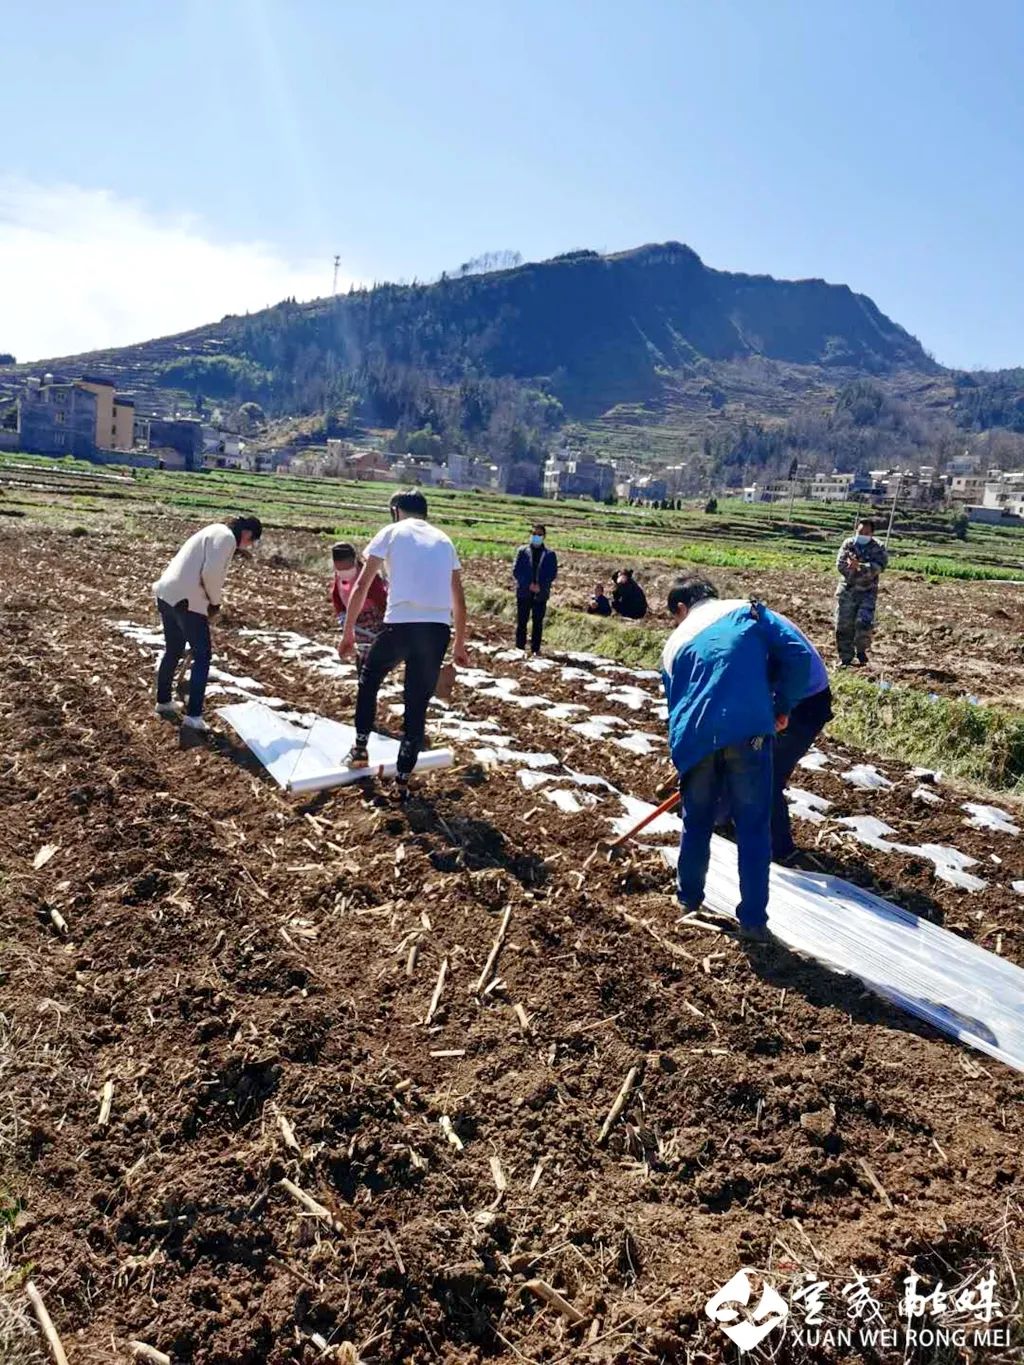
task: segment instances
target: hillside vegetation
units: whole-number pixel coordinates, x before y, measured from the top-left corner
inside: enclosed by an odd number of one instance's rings
[[[968,431],[990,462],[1015,459],[1024,440],[1024,371],[966,376],[941,369],[917,340],[865,296],[820,280],[785,281],[709,269],[689,247],[671,242],[607,256],[583,250],[546,261],[423,283],[385,284],[303,304],[290,299],[253,315],[231,316],[188,333],[115,350],[39,362],[32,369],[105,374],[140,396],[140,409],[186,403],[198,412],[257,400],[272,417],[319,413],[319,434],[359,437],[371,429],[391,432],[397,448],[469,449],[514,468],[513,489],[535,492],[537,467],[563,435],[601,454],[689,462],[695,486],[784,469],[794,457],[849,469],[904,459],[941,460],[962,450]],[[0,367],[0,388],[9,392],[30,367]]]

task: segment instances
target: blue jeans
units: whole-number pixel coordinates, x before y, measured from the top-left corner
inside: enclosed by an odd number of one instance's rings
[[[684,908],[695,909],[702,903],[710,857],[710,841],[723,797],[728,802],[736,832],[741,900],[736,912],[741,925],[752,928],[766,925],[771,855],[772,768],[772,743],[769,737],[761,737],[715,751],[683,775],[680,783],[683,825],[678,864],[678,898]]]
[[[788,806],[784,793],[788,782],[799,761],[808,751],[832,716],[830,688],[803,700],[794,707],[790,715],[788,727],[776,736],[774,751],[773,799],[771,820],[772,856],[775,861],[783,861],[797,851],[793,838]]]
[[[202,713],[212,656],[212,648],[208,618],[204,614],[188,611],[186,602],[173,606],[159,598],[157,603],[163,626],[165,641],[165,650],[159,665],[157,680],[157,703],[162,704],[170,702],[175,673],[187,647],[192,650],[192,664],[189,682],[187,714],[196,718]]]

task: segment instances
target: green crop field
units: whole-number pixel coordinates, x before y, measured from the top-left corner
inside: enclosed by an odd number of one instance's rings
[[[524,539],[529,523],[540,516],[560,550],[641,564],[652,560],[742,569],[827,569],[840,541],[851,530],[858,509],[849,504],[810,503],[754,505],[723,498],[716,514],[706,514],[698,503],[675,512],[574,501],[553,502],[481,492],[427,489],[433,518],[452,534],[463,557],[504,557]],[[154,516],[172,515],[184,519],[218,518],[241,511],[258,513],[270,530],[303,530],[328,538],[367,538],[382,522],[395,485],[216,471],[197,473],[101,468],[79,461],[8,455],[0,457],[0,515],[88,529],[119,521],[140,529]],[[1024,534],[1020,530],[972,525],[966,542],[955,538],[949,512],[906,508],[898,513],[891,541],[893,568],[932,578],[1024,580]]]

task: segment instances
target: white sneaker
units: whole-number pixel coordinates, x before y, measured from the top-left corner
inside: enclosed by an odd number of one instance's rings
[[[187,715],[182,718],[182,726],[204,733],[209,732],[210,728],[204,719],[200,716],[189,716]]]
[[[175,701],[164,703],[157,703],[153,714],[158,718],[167,719],[175,719],[179,717],[183,710],[182,703]]]

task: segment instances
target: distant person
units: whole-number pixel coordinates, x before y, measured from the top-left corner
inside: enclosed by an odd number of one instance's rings
[[[346,542],[332,546],[333,574],[331,584],[331,598],[332,606],[339,628],[344,628],[353,587],[363,564],[354,547]],[[357,653],[357,666],[360,672],[367,652],[383,628],[388,596],[386,582],[378,575],[370,585],[363,608],[355,625],[355,634]]]
[[[603,582],[598,582],[586,608],[588,614],[604,617],[609,617],[612,613],[611,603],[605,593],[605,586]]]
[[[623,569],[616,574],[611,606],[616,614],[626,619],[639,620],[646,616],[648,609],[647,599],[640,585],[635,581],[632,569]]]
[[[459,558],[449,537],[428,522],[426,498],[417,489],[395,494],[390,503],[392,523],[378,532],[366,546],[365,561],[351,593],[338,653],[343,659],[356,648],[356,626],[374,580],[386,566],[389,588],[383,628],[368,650],[359,678],[355,715],[356,738],[347,759],[348,766],[359,770],[369,766],[368,741],[375,722],[378,691],[385,677],[400,663],[405,663],[403,733],[397,760],[397,781],[403,798],[424,742],[427,708],[437,686],[445,653],[451,640],[455,664],[468,667],[466,644],[466,606]]]
[[[685,911],[698,910],[703,902],[714,826],[724,804],[728,805],[735,827],[739,869],[740,901],[737,911],[741,938],[767,942],[773,776],[773,736],[785,729],[794,706],[807,690],[813,652],[794,628],[760,604],[739,600],[719,601],[713,584],[697,574],[678,579],[667,597],[668,612],[678,624],[663,649],[662,672],[669,712],[668,723],[671,758],[679,774],[683,824],[677,874],[678,898]]]
[[[888,567],[888,553],[885,547],[875,539],[875,523],[869,518],[862,518],[857,525],[856,534],[843,542],[837,557],[837,570],[841,579],[836,591],[835,628],[836,647],[841,667],[868,664],[868,651],[872,640],[880,574]]]
[[[785,791],[791,775],[833,716],[832,699],[827,668],[819,653],[799,628],[781,613],[775,613],[777,619],[798,635],[811,655],[810,669],[804,693],[790,711],[787,727],[776,735],[773,759],[773,796],[771,826],[773,861],[785,864],[794,860],[798,851],[794,842]]]
[[[512,572],[516,587],[517,606],[516,647],[525,652],[527,645],[527,627],[530,623],[530,653],[535,656],[541,653],[543,625],[552,586],[557,576],[558,569],[556,553],[546,546],[546,528],[542,523],[533,524],[529,542],[517,550]]]
[[[181,709],[172,698],[173,679],[187,647],[192,651],[187,708],[181,724],[200,733],[209,730],[202,714],[212,655],[209,621],[220,609],[228,570],[235,553],[260,541],[263,526],[258,518],[243,516],[226,524],[216,523],[196,532],[182,545],[153,588],[164,631],[165,648],[157,673],[156,714],[163,718],[175,718]]]

